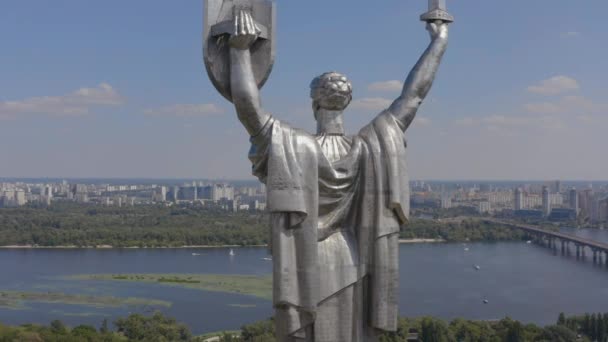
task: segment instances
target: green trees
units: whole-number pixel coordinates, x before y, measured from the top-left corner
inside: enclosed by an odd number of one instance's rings
[[[516,240],[522,240],[527,239],[526,234],[519,230],[506,227],[497,224],[484,222],[477,220],[464,220],[460,222],[440,222],[431,220],[417,219],[412,219],[408,225],[401,233],[401,238],[417,238],[442,239],[451,242],[474,241],[493,241]]]
[[[561,314],[558,319],[559,324],[542,328],[533,324],[524,325],[507,317],[499,321],[474,321],[462,319],[454,319],[448,324],[444,321],[433,317],[407,318],[399,318],[397,332],[381,334],[379,342],[406,342],[410,331],[417,332],[419,341],[432,342],[568,342],[576,341],[585,342],[591,341],[607,342],[607,332],[600,327],[605,326],[608,314],[600,314],[568,317]],[[59,321],[53,321],[49,326],[27,325],[16,327],[0,325],[0,341],[53,342],[97,342],[178,341],[201,342],[209,337],[193,337],[186,326],[157,312],[150,317],[137,314],[133,314],[125,318],[119,318],[115,323],[116,331],[109,331],[106,320],[99,330],[87,325],[81,325],[71,329]],[[218,342],[276,342],[274,334],[274,322],[270,319],[242,326],[240,333],[233,332],[220,334]],[[593,327],[593,316],[597,323],[596,330],[585,330],[585,321],[589,322],[587,328]],[[576,325],[577,329],[570,329]]]
[[[81,246],[111,245],[117,247],[143,246],[154,247],[177,247],[187,245],[255,245],[266,244],[268,237],[267,218],[261,214],[245,212],[235,213],[199,207],[167,207],[161,206],[105,207],[73,203],[59,203],[48,208],[0,208],[0,245],[29,245],[52,246],[70,245]]]
[[[274,322],[271,318],[270,320],[263,321],[243,326],[241,329],[241,341],[246,342],[275,342],[274,331]],[[225,342],[231,342],[229,341],[222,341]],[[236,340],[233,342],[237,342]]]
[[[178,323],[173,319],[165,317],[160,313],[156,313],[151,317],[146,317],[138,314],[134,314],[126,318],[120,318],[115,322],[118,332],[109,331],[106,319],[99,331],[89,325],[80,325],[72,329],[65,326],[63,322],[56,320],[52,321],[48,327],[35,325],[24,325],[17,327],[8,327],[0,324],[0,341],[49,342],[116,342],[155,341],[159,342],[170,341],[193,341],[192,335],[189,330],[184,324]]]
[[[157,205],[126,207],[105,207],[96,205],[59,202],[48,208],[25,207],[0,209],[0,245],[29,245],[52,246],[70,245],[81,246],[111,245],[117,247],[145,246],[150,247],[177,247],[187,245],[257,245],[266,244],[268,240],[268,217],[262,213],[240,212],[236,213],[201,207],[168,207]],[[429,220],[413,219],[401,234],[401,238],[440,238],[451,242],[460,241],[481,241],[520,240],[526,237],[521,231],[473,220],[446,223]]]
[[[148,317],[138,314],[133,314],[126,318],[120,318],[115,323],[117,331],[129,339],[129,341],[189,341],[192,337],[191,333],[187,327],[181,323],[177,323],[174,319],[163,316],[160,312],[156,312],[152,317]]]
[[[450,332],[445,322],[441,320],[435,318],[429,317],[423,317],[420,326],[421,326],[419,338],[421,341],[430,342],[447,342],[451,341],[450,336]]]

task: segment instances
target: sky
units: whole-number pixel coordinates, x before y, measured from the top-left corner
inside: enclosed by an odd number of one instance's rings
[[[253,179],[247,155],[249,140],[232,107],[211,85],[202,62],[203,0],[115,0],[93,1],[71,0],[3,0],[0,18],[0,177],[63,177]],[[533,0],[447,0],[449,10],[457,19],[450,27],[450,43],[433,87],[407,134],[410,177],[414,179],[505,180],[533,179],[608,180],[606,145],[608,126],[608,71],[605,15],[608,11],[608,0]],[[264,108],[278,118],[314,133],[315,129],[308,89],[312,77],[333,70],[346,74],[354,85],[354,100],[345,115],[347,133],[355,133],[398,96],[403,81],[430,39],[419,17],[426,9],[427,0],[306,0],[277,0],[277,46],[275,66],[262,94]]]

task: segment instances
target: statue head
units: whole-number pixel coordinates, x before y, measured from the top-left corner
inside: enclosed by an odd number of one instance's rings
[[[313,79],[310,86],[310,95],[313,100],[313,110],[316,112],[321,109],[332,111],[343,111],[352,100],[352,85],[345,76],[336,72],[327,72]]]

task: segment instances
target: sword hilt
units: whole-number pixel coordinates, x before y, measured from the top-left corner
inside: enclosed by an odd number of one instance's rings
[[[446,11],[442,9],[436,8],[425,13],[420,16],[420,20],[423,21],[430,23],[439,20],[445,22],[450,23],[454,22],[454,17],[451,15]]]

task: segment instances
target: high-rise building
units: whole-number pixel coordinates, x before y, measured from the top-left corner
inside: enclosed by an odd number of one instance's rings
[[[197,187],[189,186],[179,187],[179,199],[189,201],[197,201],[198,197],[198,194]]]
[[[598,221],[600,222],[604,222],[608,221],[608,198],[605,198],[599,201],[599,206]]]
[[[163,186],[159,186],[153,193],[153,195],[152,197],[154,201],[159,202],[166,202],[167,200],[167,193],[168,195],[167,187]]]
[[[448,194],[443,194],[441,197],[441,208],[443,209],[447,209],[452,208],[452,200],[451,196],[447,195]]]
[[[591,189],[585,189],[579,193],[579,198],[578,202],[580,211],[580,215],[584,218],[590,218],[591,216],[593,197],[593,190]]]
[[[171,192],[170,190],[170,194],[169,198],[170,198],[172,202],[177,203],[179,199],[179,186],[173,186]]]
[[[486,201],[483,201],[479,203],[478,209],[479,213],[487,213],[491,211],[491,206],[490,202]]]
[[[543,214],[548,217],[551,213],[551,202],[550,195],[551,195],[548,187],[544,185],[542,192],[542,200]]]
[[[14,197],[15,199],[16,205],[19,206],[25,205],[27,201],[26,202],[25,192],[22,190],[17,190]]]
[[[569,207],[574,210],[578,213],[579,207],[578,194],[576,188],[572,188],[569,192]]]
[[[553,193],[559,194],[560,192],[561,194],[562,188],[561,182],[560,180],[556,180],[553,185]]]
[[[517,210],[523,210],[524,208],[524,196],[523,192],[521,188],[516,188],[514,192],[514,209]]]
[[[53,190],[52,186],[48,185],[44,187],[44,190],[43,195],[49,199],[53,197]]]

